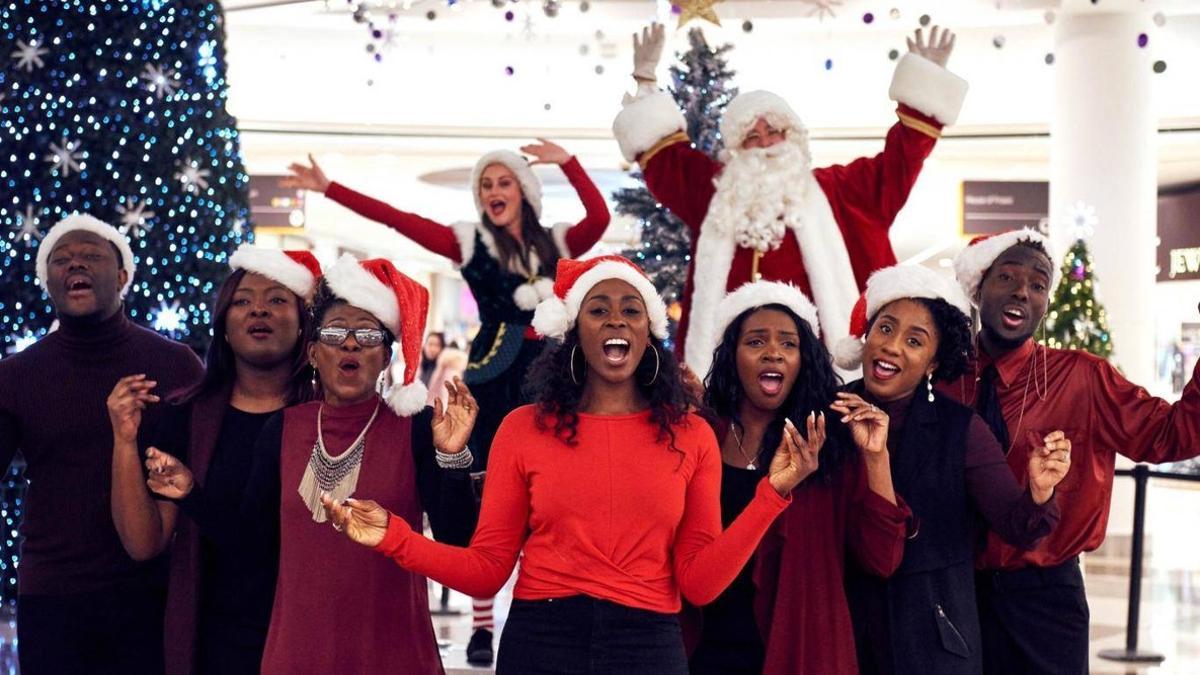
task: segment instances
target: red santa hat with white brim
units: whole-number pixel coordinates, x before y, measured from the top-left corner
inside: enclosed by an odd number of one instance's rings
[[[317,280],[321,275],[320,263],[311,252],[306,250],[284,250],[263,248],[248,244],[242,244],[229,259],[230,267],[235,270],[243,270],[263,276],[279,283],[306,301],[310,300]]]
[[[896,300],[908,298],[941,299],[969,317],[970,304],[960,288],[953,280],[928,268],[917,265],[896,265],[875,271],[868,280],[866,290],[855,304],[850,317],[849,336],[839,340],[834,349],[834,362],[842,369],[851,370],[862,366],[863,341],[869,322],[883,307]]]
[[[1027,242],[1041,247],[1050,260],[1052,271],[1051,287],[1050,292],[1057,286],[1061,276],[1060,270],[1054,265],[1055,256],[1050,241],[1046,236],[1030,227],[994,235],[976,237],[954,258],[955,275],[963,291],[974,305],[978,307],[980,290],[983,278],[999,256],[1011,247],[1023,242]]]
[[[482,175],[486,168],[494,164],[500,164],[506,167],[514,174],[521,188],[523,198],[530,204],[536,216],[540,219],[542,211],[542,183],[524,157],[517,153],[507,150],[496,150],[483,155],[476,163],[472,172],[470,185],[475,201],[477,212],[481,214],[485,213],[485,206],[481,200],[479,186]]]
[[[388,259],[358,260],[349,254],[344,254],[324,275],[325,282],[336,296],[345,300],[350,304],[371,313],[394,334],[401,347],[399,355],[404,374],[402,383],[394,384],[385,397],[388,404],[397,414],[404,416],[416,414],[426,405],[427,389],[417,377],[420,361],[420,351],[430,302],[429,293],[425,288],[399,271]]]
[[[720,131],[727,145],[738,146],[759,118],[764,118],[776,128],[806,133],[806,129],[799,117],[783,98],[771,92],[763,90],[755,90],[738,94],[725,108],[720,125]]]
[[[136,270],[136,266],[128,239],[114,227],[88,214],[74,213],[62,219],[52,227],[38,245],[36,260],[36,273],[41,287],[46,288],[48,273],[48,261],[50,254],[63,236],[71,232],[80,231],[90,232],[112,243],[118,250],[121,260],[121,268],[127,271],[128,275],[126,283],[120,290],[120,297],[124,298],[133,282]]]
[[[610,255],[583,260],[559,258],[554,286],[554,295],[538,304],[532,322],[533,328],[543,336],[561,341],[575,325],[583,300],[591,289],[600,282],[611,279],[624,280],[636,289],[643,299],[650,322],[651,333],[661,340],[668,337],[668,320],[666,306],[657,290],[644,272],[628,259],[621,256]]]
[[[787,283],[771,281],[758,281],[745,284],[725,296],[718,305],[715,314],[716,329],[713,333],[720,337],[736,318],[746,311],[772,305],[780,305],[786,307],[806,322],[816,336],[820,337],[820,330],[817,309],[809,299],[795,286]]]

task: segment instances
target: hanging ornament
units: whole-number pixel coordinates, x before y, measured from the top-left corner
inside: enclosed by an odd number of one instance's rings
[[[557,16],[561,7],[561,3],[560,0],[544,0],[542,7],[544,14],[551,19]]]
[[[506,66],[504,70],[506,74],[506,75],[510,76],[514,75],[515,71],[515,69],[511,66]]]
[[[594,69],[595,74],[600,75],[602,75],[605,71],[605,69],[603,65],[596,65]]]
[[[44,160],[51,164],[50,172],[67,178],[73,172],[80,173],[83,168],[86,155],[81,149],[81,142],[68,140],[65,135],[61,144],[50,143],[50,153],[44,156]]]
[[[1152,18],[1155,25],[1159,27],[1163,27],[1166,22],[1166,18],[1162,11],[1155,13]]]
[[[155,213],[148,209],[149,205],[144,201],[139,202],[132,197],[126,199],[124,203],[117,205],[116,210],[122,223],[121,232],[132,239],[139,239],[151,226],[148,221],[155,217]]]
[[[432,21],[436,19],[437,15],[435,11],[430,10],[425,14],[426,20]]]
[[[741,27],[744,33],[748,33],[752,32],[754,27],[752,21],[748,19],[743,21]]]
[[[897,8],[891,8],[889,11],[889,15],[892,20],[897,20],[900,18],[901,14],[900,10]]]
[[[1056,19],[1056,13],[1052,10],[1047,10],[1043,15],[1043,19],[1046,24],[1050,25],[1054,23]]]
[[[827,58],[824,62],[824,70],[828,71],[832,70],[833,66],[833,59]]]
[[[502,8],[507,4],[507,0],[491,0],[492,6],[496,8]]]
[[[28,245],[36,240],[40,241],[44,236],[40,230],[40,219],[34,210],[33,206],[27,206],[24,214],[17,214],[18,228],[17,239],[23,239]]]
[[[1068,208],[1066,216],[1066,223],[1073,239],[1086,239],[1092,237],[1098,224],[1098,218],[1095,207],[1082,201],[1077,201]]]
[[[1145,48],[1148,44],[1149,39],[1147,33],[1142,33],[1138,35],[1137,44],[1139,48]]]
[[[507,22],[510,22],[514,20],[515,16],[515,15],[511,10],[505,12],[504,17]]]
[[[702,19],[720,27],[720,21],[715,11],[715,6],[724,0],[678,0],[674,6],[679,12],[678,27],[682,27],[693,19]]]
[[[1048,65],[1053,65],[1055,61],[1055,57],[1052,52],[1046,54],[1044,58],[1044,62]]]
[[[894,48],[889,51],[888,56],[889,60],[894,61],[898,59],[900,54],[899,50]]]
[[[182,183],[185,191],[194,194],[198,194],[199,192],[208,188],[208,178],[211,172],[207,169],[201,168],[199,164],[191,159],[187,158],[177,164],[177,170],[175,175],[175,179]]]
[[[151,64],[146,64],[142,73],[139,77],[145,81],[146,88],[156,96],[159,101],[174,94],[180,87],[176,70],[162,67]]]
[[[1166,62],[1162,60],[1158,60],[1153,65],[1153,72],[1160,74],[1164,72],[1167,68]]]
[[[919,26],[925,27],[929,25],[931,21],[931,18],[927,13],[919,18]]]
[[[997,35],[993,37],[992,42],[993,46],[997,49],[1002,49],[1006,42],[1006,37],[1003,35]]]
[[[581,13],[587,13],[590,9],[590,2],[587,0],[581,0],[579,7]]]
[[[41,47],[39,41],[34,39],[27,43],[19,39],[17,41],[17,49],[11,53],[11,57],[16,61],[15,68],[24,69],[27,73],[32,71],[36,68],[40,68],[44,67],[44,62],[41,57],[49,52],[47,49]]]
[[[368,8],[365,3],[360,3],[355,8],[353,12],[353,20],[357,23],[363,23],[367,21],[368,17]]]
[[[873,13],[868,12],[863,15],[862,19],[864,24],[872,24],[875,18]]]

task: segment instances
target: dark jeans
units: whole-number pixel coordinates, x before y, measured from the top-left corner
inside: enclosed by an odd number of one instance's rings
[[[1077,558],[1054,567],[1025,569],[1006,572],[987,571],[978,573],[976,589],[981,625],[985,675],[1001,675],[1020,673],[1027,675],[1086,675],[1089,670],[1089,610],[1079,563]]]
[[[573,596],[568,598],[534,601],[514,600],[500,639],[496,675],[584,674],[643,675],[687,675],[687,661],[677,616],[628,607],[586,596]]]
[[[165,592],[161,589],[137,585],[87,593],[59,596],[19,595],[17,633],[21,675],[62,675],[68,673],[107,675],[161,675],[164,670],[163,643],[163,622]]]

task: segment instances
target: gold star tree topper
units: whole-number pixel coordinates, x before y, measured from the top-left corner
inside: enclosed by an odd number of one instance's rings
[[[722,0],[677,0],[673,3],[680,9],[680,13],[677,26],[682,27],[690,21],[697,18],[705,20],[720,27],[720,21],[714,9]]]

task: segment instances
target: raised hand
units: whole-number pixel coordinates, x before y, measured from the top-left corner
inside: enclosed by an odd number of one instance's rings
[[[179,459],[154,447],[150,447],[146,453],[145,465],[148,473],[147,485],[151,492],[160,496],[171,499],[181,499],[187,496],[192,491],[194,484],[193,473]]]
[[[818,455],[826,439],[826,427],[823,413],[819,415],[811,413],[807,418],[807,438],[803,438],[789,418],[785,423],[783,438],[772,459],[768,469],[768,479],[775,490],[781,495],[786,497],[800,483],[817,470],[819,463]]]
[[[1062,431],[1053,431],[1043,439],[1044,446],[1031,450],[1028,468],[1031,493],[1036,504],[1043,504],[1053,496],[1054,489],[1065,477],[1070,469],[1071,459],[1071,442]]]
[[[907,43],[909,51],[917,54],[945,68],[956,41],[956,35],[948,29],[943,29],[935,25],[931,30],[928,42],[924,42],[923,29],[917,28],[913,38],[908,38]]]
[[[534,161],[530,162],[531,165],[544,164],[551,164],[562,165],[569,161],[572,155],[560,146],[544,138],[538,138],[538,143],[521,146],[520,150],[526,154],[534,156]]]
[[[334,529],[345,533],[352,540],[367,547],[373,547],[382,542],[386,534],[390,513],[374,501],[348,498],[338,505],[327,495],[323,495],[321,500],[327,516]]]
[[[159,397],[149,392],[156,386],[156,381],[148,380],[144,374],[137,374],[119,379],[106,401],[115,441],[135,442],[142,418],[142,413],[149,404],[159,402]]]
[[[665,30],[663,25],[658,23],[651,23],[648,27],[644,28],[639,36],[636,32],[633,36],[634,68],[632,75],[638,82],[656,82],[655,72],[661,57],[665,40]]]
[[[836,401],[830,405],[831,410],[843,414],[841,420],[849,428],[853,441],[862,452],[879,453],[887,451],[887,436],[890,420],[887,414],[875,406],[867,402],[857,395],[846,392],[838,392]]]
[[[478,413],[478,405],[462,379],[456,376],[453,380],[445,383],[449,396],[444,411],[440,397],[435,399],[432,425],[433,439],[435,448],[446,454],[454,454],[463,450],[466,446]]]
[[[308,157],[310,165],[299,163],[293,163],[287,168],[293,175],[280,180],[280,186],[287,188],[302,189],[322,193],[326,191],[331,182],[310,153]]]

